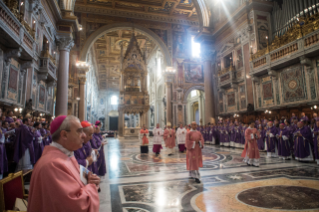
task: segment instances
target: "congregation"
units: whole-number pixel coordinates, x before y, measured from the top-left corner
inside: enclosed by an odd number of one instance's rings
[[[40,122],[36,120],[32,120],[31,116],[27,115],[24,118],[20,117],[14,117],[12,111],[6,112],[7,116],[3,115],[0,108],[0,118],[1,116],[0,125],[1,125],[0,132],[0,156],[0,180],[9,173],[32,170],[34,166],[39,160],[46,146],[55,145],[52,136],[54,130],[52,130],[50,123],[44,122]],[[94,125],[88,122],[84,121],[80,123],[86,136],[82,147],[74,152],[75,157],[79,163],[95,174],[103,177],[106,172],[105,156],[103,146],[107,143],[100,132],[101,122],[97,120]],[[92,157],[91,152],[95,152]]]

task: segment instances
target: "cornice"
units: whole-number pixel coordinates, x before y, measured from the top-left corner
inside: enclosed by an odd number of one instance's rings
[[[74,12],[90,13],[111,16],[123,17],[128,18],[140,19],[145,20],[162,22],[169,23],[186,25],[193,26],[199,26],[199,22],[195,21],[180,19],[172,17],[168,17],[157,15],[148,14],[135,12],[125,11],[116,10],[109,8],[98,8],[86,5],[75,5],[74,10]]]

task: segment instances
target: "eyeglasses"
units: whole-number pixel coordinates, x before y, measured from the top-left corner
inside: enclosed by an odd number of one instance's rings
[[[79,128],[75,131],[79,134],[82,134],[83,132],[83,128]],[[71,132],[71,130],[65,130],[63,131]]]

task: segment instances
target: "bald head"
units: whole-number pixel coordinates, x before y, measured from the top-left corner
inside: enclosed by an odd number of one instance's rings
[[[195,130],[196,130],[197,126],[197,124],[194,120],[191,124],[192,129]]]
[[[84,139],[84,143],[86,143],[93,138],[92,137],[92,136],[94,132],[93,126],[91,126],[83,128],[83,132],[86,134],[86,138]]]

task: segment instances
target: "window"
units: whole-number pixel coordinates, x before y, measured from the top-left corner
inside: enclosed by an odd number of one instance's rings
[[[195,58],[199,58],[200,56],[200,43],[196,43],[194,40],[194,35],[192,38],[192,56]]]
[[[111,105],[117,105],[118,103],[118,97],[114,95],[114,96],[111,97]]]
[[[192,90],[191,93],[191,97],[195,97],[197,94],[196,90]]]

